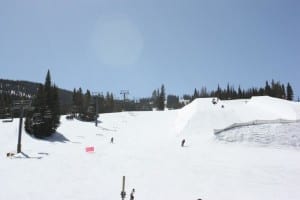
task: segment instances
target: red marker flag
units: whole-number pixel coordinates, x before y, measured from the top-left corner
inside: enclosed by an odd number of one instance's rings
[[[92,147],[87,147],[85,148],[86,152],[94,152],[94,146],[90,146]]]

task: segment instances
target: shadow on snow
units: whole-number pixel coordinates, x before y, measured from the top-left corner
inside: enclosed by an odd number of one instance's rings
[[[60,133],[58,132],[53,133],[50,137],[49,135],[49,137],[41,138],[34,137],[34,135],[30,135],[30,134],[28,135],[35,139],[38,140],[46,141],[51,142],[58,142],[63,143],[70,142],[70,140]]]
[[[51,142],[59,142],[63,143],[70,142],[70,140],[60,133],[59,132],[55,132],[54,134],[50,136],[43,139],[44,140]]]

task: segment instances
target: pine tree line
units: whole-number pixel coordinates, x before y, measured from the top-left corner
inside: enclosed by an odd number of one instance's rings
[[[159,110],[164,110],[166,106],[172,109],[180,108],[185,105],[179,101],[179,96],[170,94],[166,97],[164,84],[161,88],[154,90],[151,97],[139,99],[139,101],[127,100],[124,106],[123,101],[114,98],[113,94],[108,92],[104,95],[102,94],[98,96],[98,103],[99,113],[118,112],[122,110],[125,105],[125,110],[129,111],[146,110],[151,110],[155,108]],[[270,84],[267,80],[264,86],[258,88],[254,87],[247,89],[242,89],[239,85],[237,89],[229,84],[224,89],[219,86],[214,90],[208,91],[206,87],[202,87],[200,90],[195,89],[192,95],[183,95],[183,99],[190,100],[201,97],[217,97],[221,99],[228,99],[249,98],[253,96],[259,96],[266,95],[279,98],[291,100],[295,99],[292,87],[290,83],[286,85],[282,84],[278,81],[271,80]],[[88,89],[84,94],[81,88],[75,89],[71,92],[59,89],[59,96],[61,107],[60,114],[64,114],[72,112],[83,118],[85,120],[94,120],[96,104],[95,103],[95,97]],[[39,84],[23,81],[12,81],[0,79],[0,118],[11,112],[9,108],[11,107],[13,100],[26,99],[31,99],[38,95],[37,92],[43,90]],[[19,114],[15,113],[15,118]]]
[[[202,87],[200,91],[196,89],[194,91],[193,95],[189,96],[190,95],[185,95],[184,98],[189,98],[192,100],[196,98],[211,97],[217,97],[223,100],[229,99],[233,99],[250,98],[253,96],[269,96],[283,99],[292,100],[294,99],[294,95],[292,87],[289,82],[286,86],[278,81],[276,81],[272,80],[270,85],[268,81],[267,80],[264,87],[256,88],[255,87],[247,89],[248,90],[243,89],[239,86],[236,91],[235,87],[228,84],[227,83],[227,88],[223,89],[218,85],[217,89],[210,92],[205,88],[207,87]]]
[[[87,90],[84,95],[81,88],[77,89],[79,90],[75,89],[73,90],[72,101],[72,106],[71,113],[75,116],[82,120],[87,121],[92,121],[95,119],[96,109],[97,105],[98,107],[98,112],[101,113],[107,113],[114,112],[116,108],[115,106],[115,102],[114,97],[112,93],[107,92],[105,97],[103,94],[96,95],[92,95],[90,91],[88,90]]]

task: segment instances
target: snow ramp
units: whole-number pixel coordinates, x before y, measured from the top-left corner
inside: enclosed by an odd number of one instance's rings
[[[194,100],[193,102],[179,110],[175,123],[175,131],[179,134],[200,134],[204,136],[209,136],[217,130],[219,131],[226,130],[231,127],[237,127],[240,123],[242,126],[256,122],[260,124],[272,122],[292,122],[300,120],[300,102],[294,102],[266,96],[261,96],[259,97],[253,97],[250,99],[228,100],[218,100],[216,104],[213,104],[213,100],[217,98],[199,98]]]

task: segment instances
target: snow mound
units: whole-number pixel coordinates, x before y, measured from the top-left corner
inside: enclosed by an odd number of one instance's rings
[[[279,124],[267,124],[241,127],[222,132],[216,135],[216,138],[221,141],[230,142],[238,142],[258,145],[261,146],[268,146],[280,148],[286,147],[289,148],[294,148],[300,151],[300,122],[295,123]]]
[[[180,134],[201,134],[204,136],[210,136],[216,129],[221,130],[226,128],[234,124],[243,124],[255,121],[276,121],[280,120],[285,121],[296,121],[300,119],[300,104],[295,102],[264,96],[261,97],[252,97],[251,99],[233,100],[220,100],[215,104],[212,103],[214,98],[202,98],[196,99],[190,104],[181,109],[178,113],[175,123],[175,131]]]

